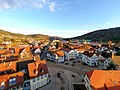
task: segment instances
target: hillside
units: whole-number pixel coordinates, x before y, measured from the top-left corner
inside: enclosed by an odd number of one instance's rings
[[[79,36],[71,38],[67,38],[67,40],[74,39],[78,40],[83,39],[94,41],[97,41],[102,42],[100,41],[105,42],[110,41],[110,40],[114,42],[120,42],[120,27],[116,27],[116,28],[105,29],[99,30],[94,31],[81,36]]]
[[[31,35],[27,35],[25,36],[29,36],[29,37],[41,40],[49,40],[50,36],[41,34],[29,34]]]
[[[26,35],[15,33],[13,33],[0,29],[0,43],[7,41],[12,41],[12,43],[25,43],[23,44],[28,43],[28,40],[31,39],[38,40],[42,40],[49,41],[49,37],[51,36],[39,34]]]

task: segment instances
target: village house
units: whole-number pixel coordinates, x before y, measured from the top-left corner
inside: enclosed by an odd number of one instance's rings
[[[13,50],[0,50],[0,63],[5,62],[14,61],[18,60],[18,55],[17,54],[13,54],[12,51]]]
[[[72,50],[68,48],[63,48],[63,51],[65,55],[65,60],[69,61],[70,60],[76,60],[77,56],[77,52],[74,50]]]
[[[33,57],[32,53],[31,52],[31,47],[29,46],[15,46],[8,49],[13,51],[12,52],[12,53],[18,55],[19,56],[19,60],[24,59],[22,60],[26,59],[30,59],[28,58],[32,59]]]
[[[82,52],[83,54],[86,49],[83,47],[81,46],[75,49],[75,50],[77,53],[77,57],[81,58],[82,60]]]
[[[47,53],[47,56],[49,60],[54,61],[59,63],[64,62],[64,54],[62,50],[57,50],[59,51],[52,51]]]
[[[119,70],[120,70],[120,56],[114,56],[112,59],[116,66],[116,69]]]
[[[90,66],[97,66],[98,64],[98,58],[96,54],[94,53],[88,52],[90,51],[85,51],[82,55],[82,62],[85,63]]]
[[[28,60],[26,61],[22,61],[17,63],[17,65],[18,69],[16,69],[20,72],[23,72],[24,74],[24,90],[36,90],[36,89],[41,87],[49,83],[50,79],[49,81],[49,74],[48,69],[46,63],[46,61],[44,60],[41,61],[39,60],[34,61],[36,60]],[[35,58],[37,58],[36,56]]]
[[[101,49],[105,50],[109,49],[109,45],[107,44],[102,44],[101,47]]]
[[[58,51],[56,52],[55,53],[57,62],[60,62],[58,63],[63,62],[64,62],[64,55],[63,51]]]
[[[46,61],[44,60],[40,61],[39,61],[31,63],[28,64],[28,69],[30,80],[30,89],[33,90],[34,90],[43,86],[47,84],[48,82],[49,84],[49,74],[48,69],[46,65]]]
[[[5,89],[10,90],[17,90],[15,89],[20,90],[24,89],[23,88],[24,78],[23,72],[17,72],[16,68],[17,66],[16,65],[16,61],[11,62],[13,61],[9,62],[0,63],[0,90],[7,90]]]
[[[82,62],[85,63],[90,66],[98,66],[98,64],[100,68],[103,69],[107,69],[107,68],[109,65],[111,61],[111,58],[104,58],[101,54],[93,52],[85,51],[82,55]]]
[[[120,90],[120,75],[119,77],[120,71],[118,70],[114,70],[116,71],[110,70],[111,71],[99,70],[93,70],[91,71],[86,73],[84,79],[85,84],[86,88],[86,90]]]
[[[24,48],[20,53],[19,51],[20,58],[28,58],[32,56],[31,50],[30,46],[26,46],[28,47],[24,47]]]
[[[110,58],[105,58],[101,55],[99,55],[98,60],[98,64],[101,70],[102,69],[107,69],[111,62],[111,58],[109,57]]]

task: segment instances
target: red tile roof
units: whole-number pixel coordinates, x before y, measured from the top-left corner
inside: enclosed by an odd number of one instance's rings
[[[55,53],[59,56],[64,56],[64,55],[63,51],[58,51]]]
[[[88,77],[90,80],[91,85],[93,89],[94,90],[115,90],[113,89],[117,90],[120,90],[120,70],[114,70],[116,71],[110,70],[111,71],[99,70],[94,70],[86,73]]]
[[[30,79],[34,78],[38,76],[40,76],[44,74],[47,74],[48,73],[48,69],[46,63],[46,61],[44,60],[40,61],[37,61],[33,63],[28,64],[28,68]]]
[[[10,87],[9,82],[9,80],[12,78],[16,78],[16,82],[15,86],[20,84],[24,82],[24,76],[23,72],[16,72],[18,73],[8,74],[0,76],[0,87],[2,82],[3,84],[3,81],[5,85],[5,89],[7,89],[14,86],[11,85]]]
[[[84,51],[84,53],[83,54],[89,57],[91,57],[96,53],[91,53],[88,51]]]
[[[0,50],[0,54],[2,55],[7,54],[12,54],[12,50]]]
[[[8,70],[12,70],[16,71],[16,61],[11,62],[13,61],[9,62],[0,63],[0,72]]]
[[[64,48],[62,49],[68,53],[71,51],[69,48]]]

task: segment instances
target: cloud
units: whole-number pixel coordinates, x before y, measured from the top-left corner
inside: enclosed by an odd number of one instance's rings
[[[55,10],[56,5],[55,2],[51,2],[49,6],[50,11],[54,12]]]
[[[0,9],[2,10],[6,10],[6,9],[19,7],[20,4],[21,3],[16,0],[0,0]]]
[[[0,10],[14,9],[21,8],[32,8],[41,9],[46,7],[51,11],[53,12],[57,10],[62,10],[62,4],[60,4],[56,1],[50,0],[0,0]]]
[[[36,8],[42,8],[48,4],[49,4],[49,1],[47,0],[36,0],[36,2],[33,1],[33,6]]]

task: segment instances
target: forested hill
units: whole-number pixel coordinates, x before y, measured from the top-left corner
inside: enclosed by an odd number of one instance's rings
[[[105,29],[99,30],[94,31],[81,36],[79,36],[71,38],[67,38],[67,40],[74,39],[78,40],[83,39],[94,41],[97,41],[102,42],[100,41],[104,42],[111,41],[116,42],[120,42],[120,27],[116,27],[116,28]]]

